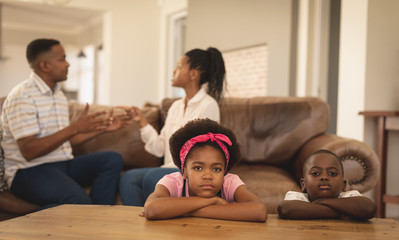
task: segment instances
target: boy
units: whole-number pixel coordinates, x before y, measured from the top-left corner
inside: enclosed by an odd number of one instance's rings
[[[315,152],[305,161],[303,168],[303,177],[300,181],[303,193],[291,191],[287,192],[284,200],[278,205],[278,213],[281,218],[292,219],[309,219],[332,218],[349,218],[363,220],[372,218],[376,210],[376,205],[368,198],[361,195],[357,190],[353,190],[345,192],[346,182],[344,179],[343,167],[341,162],[337,156],[332,152],[327,150],[322,149]]]

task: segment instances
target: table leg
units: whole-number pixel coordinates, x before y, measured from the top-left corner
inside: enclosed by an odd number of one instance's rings
[[[377,210],[376,217],[385,217],[385,204],[383,198],[386,192],[386,180],[387,150],[388,132],[385,127],[386,121],[386,117],[380,116],[378,119],[377,142],[377,154],[380,160],[381,164],[381,170],[380,179],[377,184],[376,189],[376,200]]]

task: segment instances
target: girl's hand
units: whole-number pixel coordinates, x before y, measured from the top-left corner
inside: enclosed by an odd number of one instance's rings
[[[215,200],[215,204],[213,205],[220,205],[229,204],[227,201],[222,198],[221,198],[217,196],[214,196],[216,197],[211,198]]]

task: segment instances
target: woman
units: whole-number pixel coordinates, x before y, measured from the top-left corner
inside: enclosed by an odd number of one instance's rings
[[[141,137],[145,144],[146,151],[158,157],[164,156],[164,164],[159,168],[141,168],[128,171],[122,175],[120,182],[120,192],[122,201],[125,205],[136,206],[143,206],[147,198],[154,190],[156,183],[165,175],[174,172],[179,171],[174,164],[170,153],[169,144],[169,138],[174,132],[191,120],[198,118],[208,118],[218,122],[220,121],[220,113],[218,103],[221,99],[225,80],[225,70],[224,61],[221,52],[215,48],[208,48],[207,50],[195,49],[189,51],[182,56],[179,60],[173,74],[172,86],[183,88],[186,96],[174,102],[170,108],[164,126],[159,135],[155,129],[151,126],[141,112],[137,107],[125,108],[132,118],[140,124],[141,128]],[[203,84],[207,84],[208,91],[203,89]]]

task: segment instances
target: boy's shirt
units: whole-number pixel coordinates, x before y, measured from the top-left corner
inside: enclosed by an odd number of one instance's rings
[[[301,192],[292,191],[288,191],[285,196],[284,200],[297,200],[301,201],[310,202],[308,196],[308,194]],[[350,197],[363,196],[359,191],[355,190],[351,190],[349,191],[341,192],[338,198],[346,198]]]

